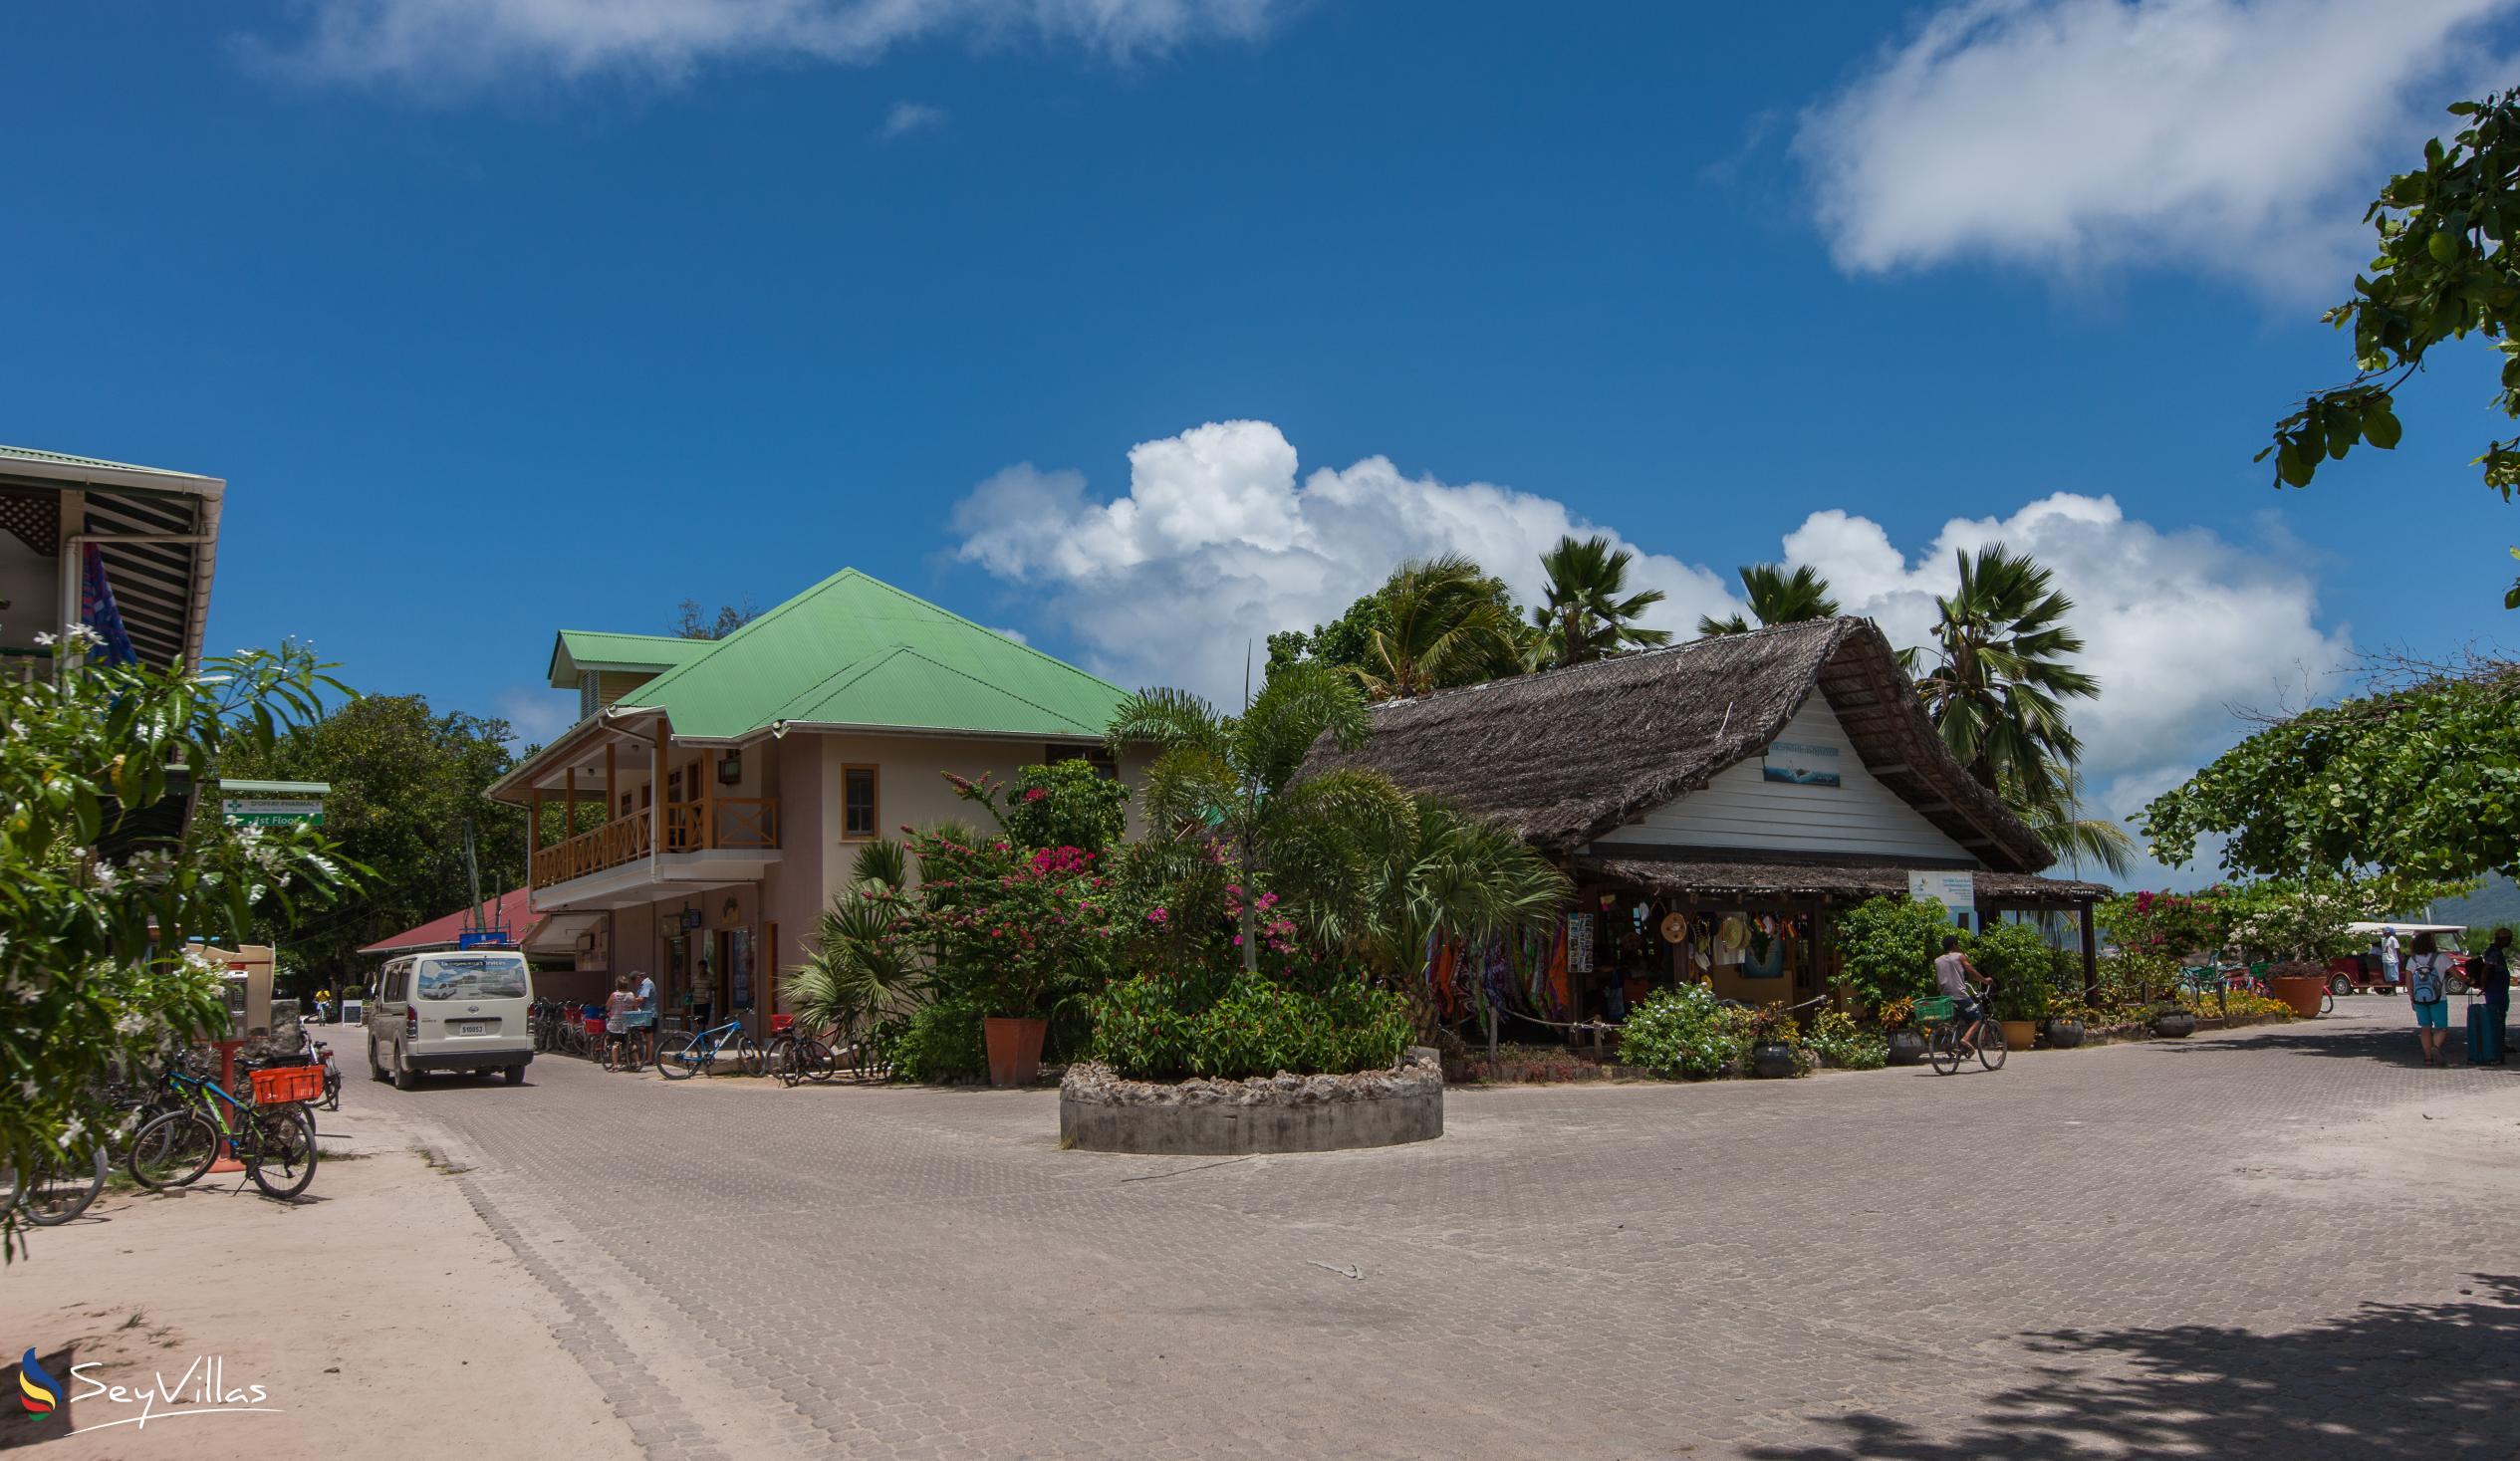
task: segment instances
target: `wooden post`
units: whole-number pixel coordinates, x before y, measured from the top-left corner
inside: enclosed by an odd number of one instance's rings
[[[2096,1003],[2098,992],[2097,957],[2097,940],[2095,922],[2095,902],[2087,897],[2079,903],[2082,952],[2084,968],[2084,1001],[2087,1006]]]
[[[531,861],[541,849],[540,823],[542,800],[542,789],[533,785],[529,790],[528,820],[529,844],[529,886],[532,882]]]
[[[716,846],[716,832],[714,810],[714,792],[718,751],[704,749],[698,762],[700,829],[699,848],[706,851]]]
[[[605,750],[605,801],[603,814],[599,821],[600,826],[607,825],[620,816],[617,785],[617,744],[608,738]]]
[[[667,729],[664,717],[660,714],[655,721],[653,735],[653,762],[651,770],[651,856],[661,855],[665,848]]]
[[[566,807],[562,840],[563,844],[575,838],[579,830],[577,826],[576,809],[579,800],[576,782],[576,769],[574,764],[566,769],[564,780]]]

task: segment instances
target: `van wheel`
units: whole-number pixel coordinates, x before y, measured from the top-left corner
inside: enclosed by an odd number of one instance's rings
[[[372,1038],[368,1046],[368,1061],[370,1068],[372,1081],[382,1082],[388,1079],[378,1059],[376,1043]]]
[[[392,1078],[394,1087],[397,1091],[408,1092],[416,1088],[416,1075],[407,1064],[407,1058],[398,1052]]]
[[[513,1086],[522,1086],[525,1082],[526,1068],[522,1065],[506,1067],[504,1073],[506,1084]]]

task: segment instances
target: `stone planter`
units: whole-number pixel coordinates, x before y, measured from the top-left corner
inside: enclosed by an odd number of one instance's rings
[[[2195,1017],[2182,1010],[2165,1012],[2154,1015],[2148,1025],[2153,1035],[2160,1038],[2184,1038],[2193,1034],[2197,1024]]]
[[[2036,1022],[2016,1020],[1999,1021],[2009,1051],[2027,1051],[2033,1048],[2037,1038],[2038,1028]]]
[[[2045,1034],[2050,1047],[2061,1050],[2078,1048],[2084,1043],[2086,1032],[2082,1020],[2058,1018],[2047,1022]]]
[[[1888,1064],[1891,1066],[1910,1066],[1919,1064],[1925,1059],[1926,1045],[1922,1034],[1912,1029],[1902,1029],[1888,1033]]]
[[[1047,1021],[1042,1019],[987,1017],[983,1021],[990,1085],[997,1087],[1016,1087],[1032,1084],[1039,1076],[1041,1053],[1046,1039]]]
[[[2277,976],[2269,981],[2274,997],[2284,1001],[2299,1018],[2316,1018],[2321,1012],[2323,1001],[2328,992],[2325,979],[2314,976]]]
[[[1443,1081],[1437,1052],[1413,1047],[1396,1068],[1344,1076],[1278,1076],[1239,1081],[1195,1079],[1175,1083],[1124,1081],[1100,1065],[1084,1063],[1070,1067],[1060,1092],[1062,1148],[1171,1155],[1230,1155],[1324,1151],[1398,1144],[1435,1138],[1442,1133]]]
[[[1783,1043],[1768,1043],[1754,1046],[1751,1057],[1752,1074],[1758,1079],[1781,1079],[1799,1075],[1801,1071],[1800,1061],[1791,1045]]]

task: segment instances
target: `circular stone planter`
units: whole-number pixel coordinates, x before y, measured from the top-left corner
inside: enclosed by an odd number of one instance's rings
[[[2062,1050],[2077,1048],[2084,1043],[2086,1032],[2084,1024],[2080,1020],[2059,1018],[2050,1020],[2045,1027],[2046,1037],[2051,1048]]]
[[[2156,1014],[2150,1022],[2151,1033],[2160,1038],[2183,1038],[2193,1034],[2197,1026],[2196,1017],[2183,1011]]]
[[[1792,1046],[1782,1043],[1765,1043],[1754,1047],[1752,1053],[1752,1072],[1757,1079],[1783,1079],[1801,1074],[1801,1066]]]
[[[1888,1064],[1893,1066],[1910,1066],[1920,1064],[1926,1056],[1926,1044],[1922,1035],[1913,1029],[1900,1029],[1888,1035]]]
[[[1168,1155],[1228,1155],[1311,1152],[1391,1145],[1430,1139],[1441,1135],[1443,1084],[1439,1057],[1432,1048],[1411,1048],[1396,1068],[1338,1077],[1281,1075],[1242,1081],[1195,1079],[1174,1083],[1124,1081],[1099,1064],[1084,1063],[1070,1067],[1060,1091],[1062,1148]]]

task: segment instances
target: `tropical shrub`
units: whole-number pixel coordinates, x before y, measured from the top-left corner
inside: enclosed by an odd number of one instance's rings
[[[989,776],[972,779],[946,773],[958,796],[986,808],[1008,839],[1019,849],[1034,850],[1071,847],[1099,854],[1123,839],[1129,796],[1128,788],[1081,758],[1021,767],[1012,782],[1002,788]]]
[[[1969,944],[1970,959],[1990,981],[1992,1011],[1999,1020],[2033,1021],[2043,1017],[2051,991],[2052,950],[2039,930],[2030,924],[2001,922],[1983,928]]]
[[[989,1016],[1047,1018],[1062,1000],[1100,987],[1109,976],[1114,917],[1098,855],[1070,847],[1023,852],[1005,839],[962,841],[953,831],[932,830],[906,838],[921,870],[917,897],[902,904],[901,933],[932,960],[932,979],[941,994],[973,1001]]]
[[[1650,1070],[1659,1075],[1703,1078],[1729,1073],[1739,1065],[1748,1050],[1745,1034],[1736,1012],[1724,1007],[1706,985],[1691,984],[1657,991],[1631,1012],[1621,1031],[1621,1063]]]
[[[1405,1003],[1393,993],[1372,989],[1351,977],[1316,995],[1262,975],[1234,977],[1221,997],[1207,1002],[1189,993],[1184,983],[1151,976],[1118,982],[1092,999],[1095,1029],[1090,1055],[1126,1079],[1163,1079],[1185,1075],[1237,1080],[1280,1074],[1348,1074],[1396,1066],[1414,1033]]]
[[[1881,1033],[1863,1030],[1849,1013],[1839,1010],[1823,1010],[1814,1020],[1804,1043],[1834,1067],[1853,1070],[1878,1070],[1887,1064],[1889,1042]]]
[[[1941,953],[1943,940],[1957,932],[1939,903],[1886,895],[1869,899],[1836,918],[1832,938],[1841,956],[1837,986],[1866,1010],[1876,1008],[1900,997],[1933,993],[1932,961]]]
[[[1878,1018],[1882,1029],[1888,1033],[1913,1028],[1916,1022],[1914,1012],[1915,998],[1902,996],[1887,1003],[1881,1007]]]
[[[2102,901],[2096,914],[2129,974],[2140,982],[2164,983],[2190,955],[2218,950],[2227,936],[2226,918],[2212,898],[2166,892],[2142,891]]]
[[[948,997],[883,1022],[871,1041],[876,1062],[888,1066],[893,1080],[920,1082],[942,1082],[983,1076],[987,1068],[982,1006],[968,998]]]

